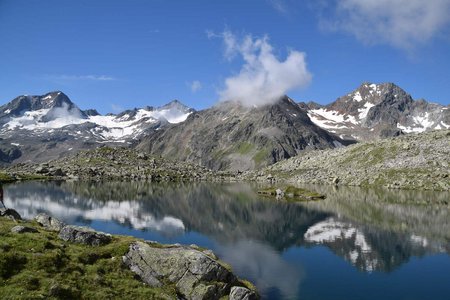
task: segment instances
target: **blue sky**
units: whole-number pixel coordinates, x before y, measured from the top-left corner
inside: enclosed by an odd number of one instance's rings
[[[395,82],[416,98],[422,98],[447,105],[450,101],[450,0],[344,0],[338,1],[250,0],[204,1],[141,0],[120,1],[110,0],[71,1],[57,0],[0,0],[0,105],[22,94],[43,94],[49,91],[61,90],[83,109],[96,107],[101,113],[114,112],[127,108],[162,105],[173,99],[177,99],[197,109],[209,107],[226,96],[245,96],[252,92],[270,93],[272,89],[285,92],[297,101],[315,101],[325,104],[354,89],[363,82]],[[239,94],[246,78],[252,81],[254,73],[267,75],[272,81],[263,81],[249,89],[246,94]],[[261,53],[264,45],[270,47],[267,60],[276,63],[266,67]],[[284,63],[292,54],[297,54],[291,65]],[[280,87],[277,83],[289,81],[286,85]],[[245,40],[251,46],[245,48]],[[297,67],[305,67],[300,73]]]

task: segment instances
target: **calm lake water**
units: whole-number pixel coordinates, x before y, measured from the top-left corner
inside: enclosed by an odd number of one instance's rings
[[[71,224],[86,225],[105,232],[130,235],[164,243],[194,244],[212,249],[220,258],[231,265],[236,274],[255,283],[264,299],[450,299],[450,206],[446,204],[421,204],[419,202],[444,203],[450,199],[450,193],[374,190],[320,186],[312,188],[327,195],[327,200],[299,204],[279,202],[258,196],[254,187],[244,184],[208,184],[90,183],[48,183],[28,182],[5,186],[5,205],[15,209],[25,218],[31,218],[41,212],[46,212]],[[411,200],[420,204],[409,205],[401,204]]]

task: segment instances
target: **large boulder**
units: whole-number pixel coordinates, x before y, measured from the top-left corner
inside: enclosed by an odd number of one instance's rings
[[[47,230],[59,232],[65,225],[65,223],[44,213],[39,213],[35,218],[36,222],[43,226]]]
[[[20,215],[16,210],[7,208],[0,208],[0,217],[4,217],[17,221],[22,219]]]
[[[104,233],[96,231],[88,227],[77,226],[67,225],[62,228],[59,234],[60,238],[65,241],[79,243],[94,246],[98,246],[108,244],[112,239],[111,235]]]
[[[123,258],[123,262],[146,283],[154,287],[163,285],[163,282],[170,282],[175,283],[177,291],[181,296],[187,299],[218,299],[229,294],[232,287],[238,283],[238,279],[222,264],[217,260],[196,248],[176,245],[169,246],[151,245],[147,243],[136,241],[130,245],[129,250]]]

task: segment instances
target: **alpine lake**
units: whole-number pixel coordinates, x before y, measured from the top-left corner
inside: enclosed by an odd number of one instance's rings
[[[259,186],[242,183],[180,183],[172,184],[137,182],[108,182],[104,183],[84,182],[22,182],[4,186],[5,205],[18,211],[23,218],[30,219],[39,213],[45,212],[69,224],[89,226],[97,230],[113,234],[128,235],[163,243],[195,244],[213,250],[219,258],[231,265],[235,274],[254,283],[263,299],[450,299],[450,192],[411,191],[325,186],[303,186],[327,196],[324,200],[301,202],[289,202],[256,194]]]

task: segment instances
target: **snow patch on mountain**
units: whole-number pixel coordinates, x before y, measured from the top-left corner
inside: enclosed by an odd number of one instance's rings
[[[330,110],[325,108],[319,108],[321,109],[316,109],[308,111],[308,115],[312,122],[320,127],[328,129],[341,129],[350,127],[359,123],[354,116],[341,114],[337,111]]]
[[[135,137],[143,132],[143,128],[147,124],[157,123],[159,119],[172,123],[179,123],[185,121],[187,117],[191,114],[191,110],[183,106],[178,101],[175,105],[167,105],[162,109],[137,109],[133,116],[129,114],[125,114],[119,117],[116,115],[95,115],[86,117],[81,114],[79,109],[75,107],[70,109],[68,104],[63,103],[61,107],[55,107],[23,112],[22,116],[13,117],[3,126],[2,131],[9,131],[19,129],[34,131],[48,131],[63,128],[70,125],[78,125],[86,123],[93,123],[100,127],[91,133],[104,139],[110,139],[114,140],[126,137]],[[41,99],[53,99],[51,94]]]
[[[359,119],[361,120],[367,117],[367,115],[370,109],[371,108],[375,106],[375,104],[368,102],[366,102],[363,107],[363,108],[358,109],[359,115]]]

